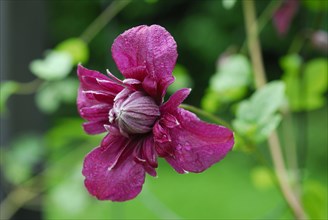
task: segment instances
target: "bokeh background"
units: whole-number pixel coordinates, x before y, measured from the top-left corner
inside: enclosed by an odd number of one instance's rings
[[[7,213],[1,218],[20,219],[291,219],[293,216],[281,194],[272,170],[270,155],[265,140],[250,147],[241,143],[219,163],[200,174],[178,174],[163,160],[159,159],[158,178],[148,176],[141,194],[134,200],[122,203],[99,201],[89,195],[84,187],[81,171],[84,157],[92,148],[98,145],[103,135],[87,136],[81,126],[83,121],[78,115],[75,103],[77,87],[76,64],[70,74],[54,81],[40,78],[31,64],[35,60],[43,59],[61,43],[68,39],[81,37],[95,20],[113,2],[109,0],[65,0],[47,1],[35,0],[19,1],[1,0],[1,111],[1,213]],[[186,102],[217,115],[229,122],[233,121],[239,101],[248,97],[255,91],[250,83],[235,100],[221,101],[217,97],[224,97],[224,93],[211,93],[211,80],[218,71],[218,61],[231,53],[247,55],[246,38],[242,4],[236,0],[232,6],[227,1],[213,0],[134,0],[121,7],[116,6],[116,13],[86,44],[87,48],[78,50],[86,67],[104,72],[108,69],[117,76],[121,77],[111,57],[110,48],[114,39],[125,30],[141,24],[158,24],[166,28],[177,41],[179,55],[175,72],[177,82],[169,89],[170,93],[181,87],[193,87],[192,92]],[[302,201],[310,216],[317,219],[327,219],[327,118],[326,89],[321,93],[323,102],[312,108],[292,108],[288,118],[283,118],[278,128],[287,162],[291,160],[289,150],[290,145],[296,145],[299,168],[297,172],[302,184]],[[273,24],[272,14],[284,1],[257,0],[255,5],[263,26],[260,35],[265,67],[269,81],[286,78],[282,59],[291,52],[298,53],[304,63],[316,59],[327,60],[327,0],[300,1],[286,34],[281,34]],[[327,77],[319,78],[314,74],[310,85],[327,84]],[[313,41],[314,34],[319,30],[322,35],[319,48]],[[243,67],[236,64],[236,70],[244,71]],[[44,66],[54,70],[62,66]],[[2,82],[14,82],[8,86]]]

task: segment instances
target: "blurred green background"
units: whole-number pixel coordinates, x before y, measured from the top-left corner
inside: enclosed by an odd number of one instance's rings
[[[293,215],[281,194],[271,167],[271,160],[266,142],[260,141],[249,144],[240,141],[224,160],[200,174],[178,174],[161,158],[157,178],[148,176],[141,194],[134,200],[122,203],[99,201],[89,195],[84,187],[81,171],[84,156],[101,142],[103,135],[87,136],[81,126],[83,121],[78,115],[75,104],[77,84],[76,64],[71,71],[68,64],[68,74],[57,80],[45,80],[37,73],[44,71],[40,65],[33,68],[31,62],[37,59],[42,59],[60,43],[72,38],[78,38],[89,26],[113,1],[107,0],[32,1],[1,1],[1,82],[12,82],[1,84],[1,212],[11,219],[292,219]],[[248,98],[255,90],[250,75],[236,93],[225,91],[211,91],[216,84],[215,77],[220,71],[219,62],[225,55],[242,54],[242,61],[231,64],[236,71],[251,73],[249,59],[244,57],[247,53],[245,28],[241,1],[230,1],[234,4],[229,7],[229,1],[211,0],[133,0],[118,12],[86,45],[67,44],[78,49],[78,54],[86,67],[103,72],[108,69],[117,76],[121,77],[111,56],[110,49],[113,40],[126,29],[142,24],[158,24],[166,28],[177,41],[179,56],[174,74],[178,80],[169,89],[169,94],[182,87],[193,87],[192,93],[185,102],[202,108],[230,122],[235,118],[238,101]],[[315,88],[323,81],[323,90],[313,95],[322,101],[312,105],[301,101],[290,105],[291,113],[280,122],[278,129],[288,166],[293,158],[289,152],[290,145],[296,145],[299,168],[296,173],[302,184],[301,195],[304,206],[311,219],[327,219],[327,76],[327,48],[318,48],[312,43],[310,35],[319,30],[327,32],[327,2],[323,0],[301,1],[287,34],[279,35],[272,23],[272,13],[283,1],[265,1],[257,0],[255,6],[263,24],[260,37],[268,81],[282,79],[286,82],[288,103],[298,99],[303,100],[304,96],[292,94],[294,82],[287,73],[297,57],[291,54],[298,53],[301,61],[295,64],[300,70],[311,61],[320,59],[323,67],[318,70],[319,75],[309,73],[310,81],[303,81],[297,89],[307,88],[308,84]],[[228,85],[228,81],[220,81],[224,77],[220,75],[219,84]],[[54,74],[58,73],[59,66],[54,66]],[[42,80],[34,80],[38,75]]]

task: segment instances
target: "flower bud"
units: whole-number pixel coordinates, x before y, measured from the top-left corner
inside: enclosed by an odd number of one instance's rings
[[[130,93],[127,93],[127,91],[122,91],[122,94],[118,94],[113,107],[109,114],[109,120],[111,123],[116,122],[119,128],[121,133],[126,136],[129,134],[139,134],[146,133],[151,131],[155,122],[160,115],[159,106],[155,102],[152,97],[146,95],[145,93],[138,91]]]

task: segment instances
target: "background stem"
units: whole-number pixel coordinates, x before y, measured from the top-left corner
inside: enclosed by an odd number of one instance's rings
[[[90,42],[103,27],[117,14],[127,5],[132,1],[129,0],[116,0],[111,3],[93,22],[89,25],[81,35],[80,38],[84,40],[86,43],[90,43]]]
[[[276,131],[273,131],[268,140],[270,152],[272,158],[276,176],[277,176],[280,188],[288,204],[292,210],[295,218],[300,219],[306,219],[306,215],[300,202],[298,198],[293,191],[289,183],[288,178],[286,167],[284,162],[280,144],[278,136]],[[265,74],[258,35],[256,18],[255,5],[253,0],[243,0],[243,7],[245,19],[246,30],[247,34],[250,57],[252,62],[255,80],[256,88],[260,88],[266,84]]]

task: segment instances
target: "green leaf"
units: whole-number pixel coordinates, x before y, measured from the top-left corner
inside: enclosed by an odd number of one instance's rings
[[[302,62],[302,58],[297,54],[291,54],[286,56],[285,56],[281,58],[280,63],[281,66],[284,70],[286,74],[291,75],[298,75],[303,61]]]
[[[236,3],[238,1],[236,0],[223,0],[222,3],[223,7],[228,10],[232,9]]]
[[[9,97],[16,92],[19,88],[19,84],[13,81],[8,81],[4,82],[1,82],[0,87],[0,113],[3,113],[5,110],[6,103]]]
[[[146,3],[150,4],[154,4],[158,2],[158,0],[145,0]]]
[[[311,10],[315,12],[326,11],[328,10],[328,2],[325,0],[302,0],[302,2],[305,6],[306,7],[310,10]]]
[[[328,208],[327,210],[328,205],[327,196],[327,188],[319,182],[311,180],[312,181],[309,181],[305,182],[303,191],[302,200],[307,213],[310,217],[312,219],[327,219],[328,217],[327,212],[328,214]]]
[[[201,105],[203,109],[209,112],[214,113],[219,109],[220,103],[220,99],[216,92],[209,88],[206,91],[206,92],[201,101]]]
[[[326,100],[324,95],[327,90],[328,61],[324,58],[320,58],[314,59],[308,62],[304,66],[304,71],[301,75],[301,68],[302,62],[301,58],[297,55],[289,55],[282,58],[280,64],[284,71],[283,79],[286,84],[286,94],[288,98],[290,108],[294,111],[313,110],[321,107],[325,104]]]
[[[211,101],[217,103],[212,105],[211,113],[215,111],[214,106],[220,107],[223,104],[232,102],[241,98],[247,93],[248,87],[252,81],[252,75],[251,68],[250,64],[248,60],[245,56],[237,54],[238,55],[233,55],[223,59],[223,61],[219,64],[217,72],[211,77],[210,82],[209,88],[206,93],[202,101],[202,106],[206,111],[208,109],[210,98],[217,97]]]
[[[319,59],[314,59],[308,62],[305,67],[304,72],[304,80],[306,84],[305,90],[306,94],[304,98],[305,102],[305,108],[309,110],[315,109],[319,108],[324,105],[325,101],[325,97],[324,94],[327,90],[328,84],[327,80],[328,80],[327,76],[328,74],[328,62],[326,59],[318,58]]]
[[[242,101],[237,111],[237,118],[250,122],[254,122],[260,124],[267,120],[271,116],[276,112],[283,103],[284,99],[285,86],[283,82],[279,81],[274,81],[267,84],[262,88],[258,90],[253,94],[249,100]]]
[[[59,174],[61,174],[61,179],[53,179],[53,176],[48,175],[46,179],[47,183],[50,187],[49,191],[44,196],[44,205],[45,219],[108,219],[110,215],[108,213],[111,208],[113,203],[100,201],[97,201],[94,197],[90,196],[83,184],[84,177],[82,175],[81,171],[82,163],[70,163],[71,168],[66,170],[64,167],[58,167],[56,171]],[[65,169],[65,175],[63,173],[63,168]],[[79,156],[83,157],[83,155],[74,155]]]
[[[4,150],[3,166],[6,179],[15,184],[18,184],[29,178],[33,174],[33,170],[34,166],[42,160],[44,153],[44,149],[42,139],[43,138],[39,136],[34,134],[27,134],[17,138],[9,147]]]
[[[65,78],[70,72],[72,70],[73,64],[72,56],[67,52],[52,51],[48,52],[43,60],[35,60],[30,63],[30,69],[33,74],[42,79],[47,80],[57,80]]]
[[[35,98],[36,98],[36,103],[40,110],[41,110],[45,113],[52,113],[56,111],[59,107],[61,103],[71,103],[75,102],[77,95],[78,85],[78,81],[75,79],[71,79],[70,78],[60,81],[47,82],[42,85],[38,91]]]
[[[64,41],[57,45],[58,46],[54,49],[57,51],[60,51],[69,53],[73,59],[72,63],[74,64],[83,63],[87,62],[87,61],[89,58],[89,50],[87,45],[82,39],[78,38],[71,38]]]
[[[192,78],[190,77],[188,72],[186,68],[183,66],[179,64],[177,64],[174,69],[173,72],[173,76],[175,77],[175,81],[169,86],[168,91],[168,92],[173,93],[178,90],[184,88],[192,88],[193,84]]]
[[[285,98],[284,94],[285,88],[284,83],[280,81],[274,81],[267,84],[262,88],[258,90],[247,100],[242,101],[238,106],[236,114],[236,118],[233,122],[233,126],[239,134],[252,141],[258,143],[266,139],[270,134],[278,125],[281,119],[280,115],[276,113],[279,109],[283,103]]]
[[[272,188],[274,185],[274,175],[271,170],[267,168],[262,166],[260,166],[253,168],[251,171],[251,178],[253,183],[255,187],[261,190],[266,190]]]

